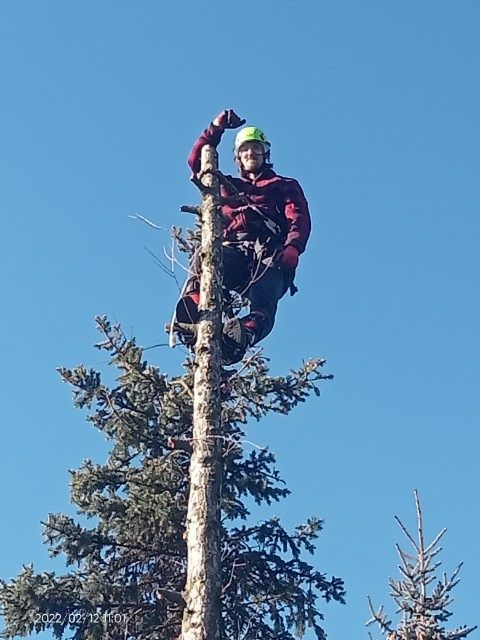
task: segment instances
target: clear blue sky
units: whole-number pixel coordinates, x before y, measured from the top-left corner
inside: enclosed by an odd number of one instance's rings
[[[178,207],[198,200],[184,160],[197,134],[223,107],[233,107],[252,124],[263,127],[272,142],[272,158],[278,172],[300,179],[309,201],[315,228],[298,274],[299,294],[282,302],[275,333],[263,343],[275,374],[314,354],[326,357],[336,380],[324,384],[321,399],[313,398],[288,419],[274,418],[248,428],[251,440],[271,446],[294,495],[273,510],[292,526],[314,512],[327,521],[319,542],[318,567],[346,579],[347,605],[325,605],[325,626],[330,639],[366,638],[366,594],[387,602],[387,577],[396,574],[394,543],[402,538],[393,520],[394,513],[414,524],[413,487],[421,492],[429,535],[446,525],[444,568],[451,570],[463,559],[462,581],[456,591],[454,623],[479,623],[478,594],[480,518],[479,513],[479,260],[480,2],[471,0],[253,2],[207,2],[4,0],[0,4],[0,205],[1,213],[2,459],[0,467],[1,550],[0,576],[11,577],[32,560],[39,571],[53,567],[41,542],[40,521],[49,512],[70,511],[67,469],[79,467],[84,456],[103,461],[107,445],[72,407],[69,389],[62,384],[54,368],[83,362],[106,370],[106,361],[95,349],[94,314],[107,313],[146,346],[165,341],[162,329],[176,299],[176,285],[155,266],[145,247],[161,255],[169,237],[127,217],[138,212],[166,227],[188,222]],[[168,371],[177,370],[183,354],[160,347],[149,352],[152,361]],[[233,171],[230,132],[220,149],[223,169]]]

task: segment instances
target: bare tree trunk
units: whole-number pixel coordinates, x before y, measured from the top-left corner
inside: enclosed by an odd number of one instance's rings
[[[188,560],[185,596],[186,603],[182,627],[182,640],[217,640],[219,635],[221,581],[220,540],[221,451],[220,432],[221,419],[220,382],[221,352],[222,256],[219,182],[216,176],[207,172],[217,170],[218,160],[216,150],[208,145],[202,148],[202,180],[204,187],[202,209],[201,273],[200,286],[200,318],[196,348],[196,364],[194,384],[193,448],[190,467],[190,491],[186,527]]]

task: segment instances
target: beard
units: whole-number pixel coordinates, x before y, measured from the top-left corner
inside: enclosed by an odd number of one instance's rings
[[[261,161],[253,159],[251,160],[247,160],[242,162],[242,170],[248,173],[253,173],[255,174],[260,172],[264,164],[263,159]]]

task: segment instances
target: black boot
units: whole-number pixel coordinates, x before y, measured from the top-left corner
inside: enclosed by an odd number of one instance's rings
[[[173,325],[169,324],[165,325],[165,330],[167,334],[172,330],[177,334],[181,342],[187,346],[193,349],[195,345],[197,339],[198,329],[198,325],[192,323],[174,322]]]
[[[235,364],[242,360],[248,348],[253,344],[254,338],[253,333],[246,328],[239,318],[232,318],[225,323],[223,327],[222,340],[222,359],[224,364],[229,365]]]
[[[193,291],[183,295],[178,302],[175,311],[175,317],[173,329],[177,334],[181,342],[192,349],[196,343],[198,328],[197,324],[199,319],[198,300],[198,293]]]

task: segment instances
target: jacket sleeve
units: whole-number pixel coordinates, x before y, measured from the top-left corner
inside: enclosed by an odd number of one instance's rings
[[[288,179],[286,186],[284,205],[284,211],[287,221],[287,234],[285,246],[291,245],[295,247],[300,253],[304,252],[311,230],[311,219],[308,204],[300,184],[295,179]]]
[[[199,173],[201,168],[201,151],[204,145],[208,144],[216,148],[220,142],[224,130],[222,127],[218,127],[211,123],[202,133],[195,143],[188,157],[188,164],[194,173]]]

